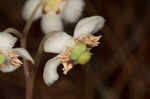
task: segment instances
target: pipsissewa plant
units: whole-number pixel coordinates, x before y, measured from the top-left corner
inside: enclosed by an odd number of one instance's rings
[[[32,92],[33,88],[34,78],[35,77],[37,68],[33,68],[36,70],[29,70],[32,69],[29,65],[27,61],[25,59],[22,63],[18,58],[20,56],[34,63],[33,59],[32,58],[28,52],[24,49],[22,48],[27,48],[27,38],[33,21],[37,19],[41,16],[43,16],[42,19],[43,20],[45,16],[46,20],[41,23],[43,23],[42,27],[46,29],[42,30],[46,33],[51,32],[55,33],[54,34],[50,33],[45,36],[40,45],[36,55],[35,62],[36,63],[34,67],[38,67],[37,66],[40,60],[38,57],[41,53],[44,47],[44,52],[60,53],[59,55],[54,58],[49,60],[46,64],[44,71],[43,77],[46,84],[49,85],[53,84],[59,77],[56,71],[59,64],[62,63],[64,67],[63,70],[64,74],[68,74],[67,73],[74,65],[79,64],[86,64],[91,59],[91,55],[92,55],[90,51],[92,47],[98,46],[101,36],[95,37],[97,36],[92,35],[92,33],[96,33],[97,31],[103,27],[105,21],[104,18],[99,16],[89,17],[81,20],[76,26],[73,38],[66,33],[64,32],[59,32],[57,31],[62,31],[63,25],[59,24],[62,24],[61,18],[69,22],[74,22],[78,20],[82,13],[83,8],[84,4],[83,0],[27,0],[27,1],[24,8],[24,18],[28,20],[26,25],[21,35],[22,35],[21,42],[21,48],[14,49],[12,48],[14,44],[16,38],[12,36],[12,35],[5,32],[1,34],[5,33],[6,37],[11,37],[14,39],[8,38],[10,39],[12,43],[11,43],[5,39],[11,46],[10,48],[6,48],[7,50],[8,51],[3,51],[6,50],[2,47],[5,46],[5,43],[0,45],[1,50],[0,51],[0,63],[2,66],[1,71],[5,72],[9,72],[13,71],[19,67],[23,64],[26,81],[26,99],[32,99]],[[59,45],[57,40],[62,41]],[[4,40],[2,36],[0,39]],[[61,26],[60,27],[56,25],[57,24]],[[15,32],[13,31],[8,31],[11,32]],[[41,14],[46,14],[44,15]],[[6,68],[3,67],[8,67]],[[33,71],[32,73],[30,72]]]

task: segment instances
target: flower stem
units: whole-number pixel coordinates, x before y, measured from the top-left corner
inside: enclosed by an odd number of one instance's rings
[[[37,66],[38,65],[40,61],[41,55],[43,52],[44,44],[47,39],[51,36],[58,32],[61,32],[59,31],[54,31],[52,32],[51,32],[44,36],[41,42],[40,43],[37,53],[35,57],[35,66]]]
[[[35,74],[31,73],[31,71],[29,67],[29,63],[25,60],[23,60],[24,64],[24,71],[26,83],[26,98],[24,99],[32,99],[33,91],[34,80],[34,76],[33,75]],[[35,16],[36,13],[42,4],[43,2],[43,0],[41,0],[41,2],[37,5],[28,21],[27,22],[27,23],[24,28],[23,33],[23,38],[21,40],[21,47],[26,48],[27,48],[27,39],[29,32],[30,29],[33,22],[33,20]]]
[[[2,32],[11,33],[15,35],[19,38],[21,39],[23,37],[22,33],[17,30],[14,28],[8,28]]]

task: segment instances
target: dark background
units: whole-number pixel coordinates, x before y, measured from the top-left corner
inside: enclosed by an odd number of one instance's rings
[[[149,37],[150,29],[150,0],[86,0],[86,6],[83,17],[88,16],[97,15],[101,15],[105,17],[106,21],[104,28],[95,35],[102,34],[103,36],[100,46],[93,49],[92,51],[94,55],[91,61],[87,64],[83,66],[78,65],[73,69],[69,72],[67,76],[63,75],[61,70],[62,66],[58,69],[60,75],[60,79],[54,83],[51,87],[47,87],[44,83],[42,79],[42,75],[45,62],[49,59],[55,56],[55,54],[50,54],[44,53],[42,58],[42,62],[35,81],[34,98],[32,99],[150,99],[150,77],[149,79],[150,72],[150,51],[149,53],[150,45],[150,35]],[[0,99],[25,99],[24,77],[23,68],[21,67],[14,72],[6,74],[0,72]],[[0,0],[0,32],[9,27],[13,27],[22,32],[25,22],[21,16],[21,10],[25,0]],[[29,36],[28,43],[28,49],[31,53],[33,57],[34,56],[40,42],[40,41],[44,35],[40,29],[40,20],[33,23]],[[65,29],[72,35],[75,24]],[[19,44],[15,45],[18,46]]]

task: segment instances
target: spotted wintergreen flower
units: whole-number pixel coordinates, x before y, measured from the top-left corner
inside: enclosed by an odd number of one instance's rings
[[[2,32],[0,32],[0,71],[5,72],[11,72],[15,70],[20,67],[23,63],[22,62],[19,58],[20,57],[24,58],[32,62],[33,64],[34,62],[32,58],[26,49],[22,48],[13,48],[13,47],[15,44],[17,40],[17,38],[8,33]]]
[[[60,65],[58,64],[63,64],[63,73],[66,74],[67,74],[68,71],[73,68],[74,65],[79,64],[86,64],[91,59],[91,55],[92,55],[90,51],[92,47],[98,46],[99,42],[98,41],[100,40],[101,36],[99,36],[97,37],[91,34],[98,32],[103,26],[105,21],[103,17],[99,16],[94,16],[92,17],[88,17],[81,20],[80,20],[75,29],[73,37],[64,32],[58,33],[56,33],[50,37],[46,40],[44,46],[44,51],[47,52],[52,53],[56,53],[60,54],[58,55],[52,59],[49,60],[46,64],[44,69],[43,78],[46,84],[49,85],[53,84],[59,77],[58,73],[57,72],[57,67]]]
[[[45,0],[45,1],[37,12],[34,19],[35,20],[40,19],[38,18],[42,17],[41,22],[41,26],[42,30],[44,33],[48,33],[54,31],[62,31],[63,29],[63,25],[62,20],[63,20],[69,23],[76,22],[78,20],[82,13],[84,6],[84,0]],[[26,0],[23,10],[23,12],[22,14],[24,19],[27,20],[28,20],[32,13],[34,9],[40,2],[40,0]]]

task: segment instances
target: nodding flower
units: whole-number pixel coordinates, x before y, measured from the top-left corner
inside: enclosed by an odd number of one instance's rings
[[[69,70],[73,68],[76,64],[80,64],[83,65],[90,61],[92,53],[90,51],[92,48],[97,46],[101,43],[99,41],[102,36],[94,36],[93,34],[97,32],[104,26],[105,20],[103,17],[99,16],[91,16],[93,17],[88,17],[81,20],[80,20],[75,29],[73,37],[64,32],[59,33],[59,32],[56,33],[50,37],[46,40],[44,46],[44,50],[45,52],[54,53],[58,53],[58,55],[47,62],[44,69],[43,78],[45,82],[48,86],[52,84],[57,80],[59,79],[59,76],[57,72],[57,68],[61,63],[63,66],[63,73],[66,75]]]
[[[22,48],[13,48],[13,47],[17,41],[17,38],[8,33],[4,32],[0,32],[0,71],[5,72],[12,72],[16,70],[18,68],[23,64],[21,60],[18,58],[20,57],[24,58],[32,62],[33,64],[34,62],[32,58],[26,49]]]
[[[43,0],[43,2],[41,6],[37,12],[34,18],[35,21],[41,17],[42,17],[41,22],[41,26],[42,30],[44,33],[48,33],[54,31],[62,31],[64,27],[63,28],[63,24],[62,20],[67,21],[65,22],[71,23],[75,22],[79,19],[82,14],[83,10],[85,4],[83,0]],[[28,20],[36,6],[40,3],[40,0],[27,0],[25,3],[24,8],[23,6],[23,11],[22,15],[25,20]]]

